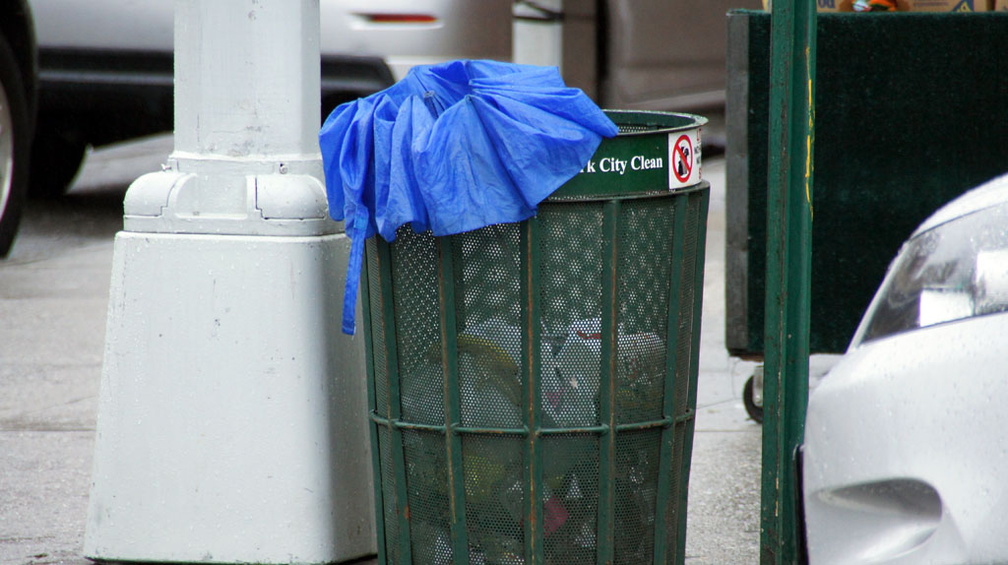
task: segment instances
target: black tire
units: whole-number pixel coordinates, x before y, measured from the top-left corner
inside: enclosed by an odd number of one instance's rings
[[[762,406],[756,406],[754,398],[754,377],[751,376],[745,383],[743,393],[743,400],[746,411],[750,418],[756,422],[762,424],[763,420],[763,410]]]
[[[82,134],[73,130],[62,130],[44,121],[40,121],[36,128],[32,150],[31,167],[31,186],[28,196],[34,198],[57,198],[64,195],[69,190],[71,182],[81,167],[87,145]]]
[[[28,181],[30,144],[31,138],[29,108],[18,64],[13,51],[4,37],[0,34],[0,259],[7,256],[14,241],[21,218]]]

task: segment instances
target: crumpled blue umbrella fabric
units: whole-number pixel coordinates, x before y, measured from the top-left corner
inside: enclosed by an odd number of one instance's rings
[[[397,228],[408,223],[419,233],[430,229],[435,236],[455,234],[498,223],[522,221],[534,215],[538,204],[583,168],[604,138],[617,135],[617,126],[579,89],[566,87],[556,67],[543,67],[486,61],[466,60],[416,67],[402,80],[384,91],[338,106],[327,118],[319,134],[331,217],[345,221],[345,230],[352,243],[345,290],[342,330],[354,334],[356,301],[365,239],[377,234],[393,242]]]

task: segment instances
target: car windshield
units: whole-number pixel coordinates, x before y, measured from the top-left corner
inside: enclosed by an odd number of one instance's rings
[[[906,243],[894,262],[868,314],[859,342],[865,342],[898,333],[952,321],[1008,310],[1008,203],[965,215],[921,233]]]

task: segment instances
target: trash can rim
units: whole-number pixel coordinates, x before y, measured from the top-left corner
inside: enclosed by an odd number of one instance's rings
[[[647,135],[659,133],[668,133],[687,130],[704,126],[708,123],[707,117],[689,113],[645,110],[604,109],[603,111],[621,130],[616,137]],[[623,126],[645,126],[651,129],[636,131],[622,131]]]
[[[678,191],[698,185],[702,179],[702,153],[701,136],[702,126],[708,121],[704,117],[692,114],[654,111],[620,110],[603,110],[619,128],[619,134],[611,138],[603,139],[593,155],[584,165],[582,169],[550,195],[546,201],[572,200],[588,200],[602,198],[619,198],[636,195]]]
[[[594,194],[588,191],[578,192],[567,190],[563,191],[559,190],[542,202],[546,204],[574,204],[605,200],[633,200],[655,198],[665,198],[710,189],[710,181],[703,179],[693,185],[673,190],[664,189],[629,191],[622,193],[615,192]]]

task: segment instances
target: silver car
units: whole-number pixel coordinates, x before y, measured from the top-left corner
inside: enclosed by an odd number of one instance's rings
[[[729,8],[759,8],[758,0],[351,0],[320,0],[322,95],[323,115],[340,103],[388,87],[416,64],[461,59],[512,59],[512,30],[518,21],[555,28],[562,44],[561,68],[568,84],[582,88],[602,106],[621,109],[696,110],[720,106],[724,102],[726,13]],[[24,195],[59,196],[65,191],[79,167],[86,148],[172,130],[173,113],[173,2],[150,0],[17,0],[0,3],[0,46],[0,91],[11,103],[0,97],[0,257],[5,256],[14,236]]]
[[[901,249],[864,316],[848,350],[812,393],[808,407],[804,451],[804,498],[809,556],[812,565],[866,563],[905,564],[971,564],[1008,562],[1008,541],[1003,520],[1008,508],[1008,413],[1005,409],[1008,392],[1008,174],[969,192],[937,211],[917,229]]]

